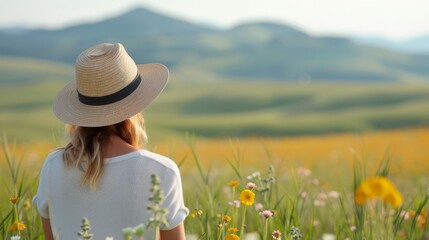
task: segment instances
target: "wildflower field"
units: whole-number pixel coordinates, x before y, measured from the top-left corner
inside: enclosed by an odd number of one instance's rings
[[[168,156],[175,160],[181,170],[186,204],[190,212],[185,224],[188,239],[381,239],[429,239],[428,210],[429,128],[418,128],[354,134],[350,133],[331,135],[273,138],[205,139],[192,136],[150,143],[148,149]],[[0,239],[9,239],[13,236],[18,236],[22,239],[44,239],[39,215],[30,200],[37,188],[37,176],[47,152],[61,145],[56,143],[14,144],[13,140],[3,138],[0,159],[1,188],[0,213]],[[94,239],[103,239],[107,236],[95,236]]]

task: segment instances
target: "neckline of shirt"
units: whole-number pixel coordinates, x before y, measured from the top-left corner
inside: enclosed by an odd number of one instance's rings
[[[131,152],[121,155],[113,157],[108,158],[104,158],[104,163],[107,164],[121,162],[135,157],[139,155],[143,155],[145,151],[146,150],[138,150]]]

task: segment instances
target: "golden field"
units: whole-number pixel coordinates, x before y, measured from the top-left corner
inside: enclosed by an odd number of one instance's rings
[[[365,161],[370,169],[376,166],[385,157],[391,157],[391,174],[400,177],[423,175],[427,175],[429,168],[429,128],[412,128],[406,129],[356,133],[349,133],[315,136],[287,137],[277,138],[260,138],[256,137],[241,139],[197,139],[191,140],[176,139],[169,141],[165,141],[150,145],[151,150],[170,156],[177,161],[185,159],[182,169],[184,171],[191,169],[194,163],[190,158],[192,157],[190,145],[193,145],[202,164],[207,167],[216,167],[228,165],[227,159],[234,162],[238,154],[242,167],[253,169],[265,169],[270,163],[282,168],[305,167],[317,172],[326,171],[331,174],[341,174],[341,169],[334,166],[350,166],[350,172],[354,159],[359,158]]]
[[[267,203],[263,201],[264,205],[284,205],[284,209],[280,208],[278,213],[299,220],[273,224],[272,229],[279,228],[285,235],[285,239],[296,239],[291,232],[291,226],[298,224],[304,233],[302,239],[325,239],[325,233],[335,232],[337,239],[417,239],[428,236],[426,208],[428,196],[421,198],[427,193],[429,165],[429,128],[415,128],[409,129],[357,133],[348,133],[317,136],[286,137],[278,138],[252,138],[227,140],[223,139],[194,139],[166,141],[151,145],[151,150],[170,156],[180,164],[185,192],[185,200],[194,213],[202,209],[208,214],[199,221],[208,228],[200,231],[195,225],[197,221],[190,218],[186,222],[190,232],[202,234],[210,232],[210,226],[215,224],[209,220],[209,209],[223,210],[232,194],[227,186],[230,180],[240,180],[242,185],[253,180],[248,178],[256,172],[266,174],[270,166],[274,166],[277,186],[273,186],[273,203]],[[379,207],[365,207],[362,219],[373,219],[375,228],[359,223],[359,206],[353,204],[353,191],[356,177],[366,179],[378,175],[383,168],[381,163],[388,158],[389,177],[404,197],[404,205],[397,211],[391,211],[396,214],[384,220]],[[326,208],[318,206],[318,198],[324,194],[340,192],[340,202],[332,201],[331,206]],[[293,210],[303,193],[309,194],[311,201],[300,206],[300,210]],[[423,212],[414,216],[413,224],[409,227],[410,221],[405,219],[402,213],[415,213],[416,209]],[[252,229],[257,228],[259,219],[254,217],[249,221],[256,222]],[[355,172],[361,162],[364,172]],[[346,233],[348,229],[355,229],[355,224],[359,230]],[[353,221],[350,216],[356,216]],[[420,227],[415,227],[415,222]],[[264,239],[261,234],[259,239]]]
[[[312,169],[313,173],[318,173],[333,180],[346,174],[348,178],[352,171],[353,161],[357,158],[365,161],[371,171],[375,171],[375,168],[384,157],[390,157],[391,163],[391,175],[400,178],[414,179],[420,176],[426,176],[429,171],[429,128],[411,128],[405,129],[356,133],[348,133],[314,136],[286,137],[276,138],[261,138],[257,137],[234,139],[210,139],[189,137],[177,138],[148,143],[148,149],[168,156],[180,164],[181,171],[186,174],[196,171],[192,153],[192,146],[197,154],[201,164],[205,167],[214,169],[229,165],[228,161],[234,164],[238,161],[242,169],[248,171],[265,170],[271,164],[277,167],[278,171],[301,167]],[[31,169],[38,170],[45,156],[50,150],[62,145],[58,143],[39,142],[17,146],[16,155],[24,158],[25,164]]]

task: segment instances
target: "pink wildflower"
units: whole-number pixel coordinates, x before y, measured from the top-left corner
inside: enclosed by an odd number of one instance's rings
[[[400,214],[400,218],[401,217],[405,220],[409,220],[410,219],[410,215],[408,211],[402,210]]]
[[[326,206],[326,202],[325,201],[316,199],[316,201],[315,199],[313,203],[314,205],[314,206],[318,207],[322,207]]]
[[[251,182],[249,182],[248,184],[247,182],[246,188],[250,190],[255,189],[257,187],[255,183]]]
[[[263,204],[261,203],[256,203],[255,206],[255,210],[260,211],[263,209]]]
[[[274,240],[281,240],[281,232],[279,230],[275,230],[272,232],[272,236]]]
[[[318,200],[324,201],[328,199],[328,195],[325,193],[319,193],[318,198],[320,199]]]
[[[304,167],[300,167],[296,169],[297,173],[298,174],[305,177],[308,176],[312,175],[311,174],[311,170],[310,169],[302,168]]]
[[[312,184],[316,186],[320,185],[320,181],[317,179],[313,179],[311,182]]]
[[[333,199],[337,199],[341,196],[340,195],[338,192],[334,191],[330,191],[327,195],[328,195],[328,197]]]
[[[229,205],[234,206],[232,207],[239,208],[240,206],[240,201],[238,200],[234,200],[233,202],[229,202]]]
[[[275,214],[271,211],[269,210],[265,210],[261,212],[260,211],[259,215],[265,217],[265,218],[269,218],[273,216]]]

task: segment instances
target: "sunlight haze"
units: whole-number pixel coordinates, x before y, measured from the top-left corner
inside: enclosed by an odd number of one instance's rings
[[[86,1],[82,0],[68,1],[57,1],[53,0],[35,1],[30,0],[10,1],[1,0],[0,16],[0,27],[13,27],[17,26],[45,28],[51,29],[83,23],[97,21],[122,13],[136,7],[145,7],[160,13],[188,21],[221,27],[230,27],[247,21],[273,21],[294,26],[312,34],[321,35],[361,35],[380,36],[395,39],[406,39],[429,33],[429,0],[411,0],[407,1],[395,0],[270,0],[263,1],[253,0],[228,0],[206,1],[184,0],[125,0],[121,1],[107,0],[100,0]]]

